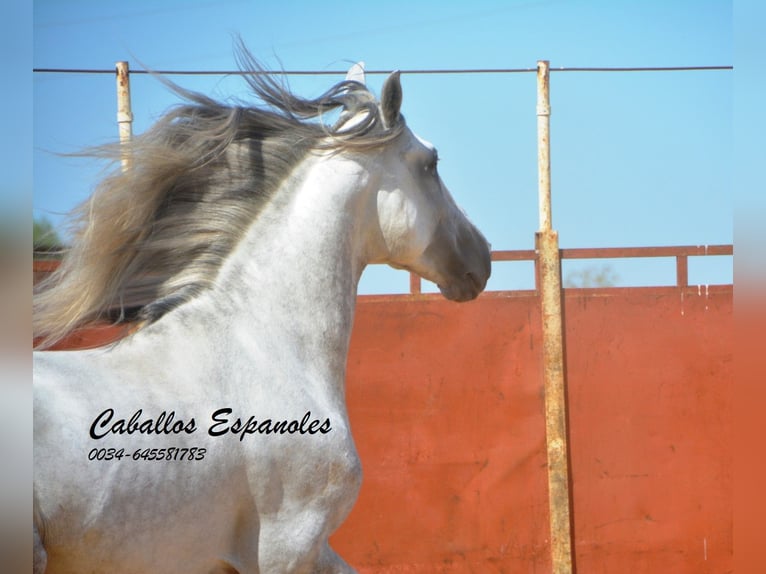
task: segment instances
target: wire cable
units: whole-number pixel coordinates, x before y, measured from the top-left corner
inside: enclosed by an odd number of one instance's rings
[[[281,70],[252,72],[239,70],[157,70],[131,69],[129,74],[155,74],[168,76],[179,75],[218,75],[223,76],[259,74],[296,76],[323,75],[345,75],[347,70]],[[732,65],[720,65],[718,66],[678,66],[656,67],[566,67],[550,68],[550,73],[563,72],[670,72],[693,71],[711,71],[734,70]],[[484,74],[534,73],[538,70],[534,68],[485,68],[463,69],[418,69],[400,70],[400,74],[421,75]],[[90,74],[115,74],[115,69],[52,68],[33,68],[33,73]],[[376,75],[389,74],[392,70],[365,70],[366,75]]]

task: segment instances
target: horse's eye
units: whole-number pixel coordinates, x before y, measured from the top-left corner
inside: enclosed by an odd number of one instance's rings
[[[425,169],[428,173],[435,174],[437,170],[437,166],[439,159],[438,154],[434,153],[431,159],[425,164]]]

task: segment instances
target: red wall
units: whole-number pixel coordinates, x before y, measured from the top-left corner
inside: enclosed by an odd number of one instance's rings
[[[458,305],[433,296],[360,298],[348,364],[347,397],[353,431],[365,473],[360,497],[348,520],[333,537],[333,546],[362,573],[505,572],[550,572],[542,370],[538,302],[534,294],[490,293],[471,303]],[[582,573],[718,573],[732,570],[731,471],[732,287],[713,288],[658,288],[567,291],[564,308],[576,568]]]
[[[361,574],[406,573],[550,573],[543,386],[538,299],[532,292],[486,293],[473,303],[455,304],[433,295],[360,297],[348,361],[347,398],[354,436],[363,463],[364,479],[360,497],[349,518],[333,537],[332,544]],[[733,372],[732,286],[715,287],[567,290],[564,301],[565,350],[569,405],[575,565],[580,573],[699,574],[733,572],[732,531],[731,411]],[[90,346],[118,337],[125,329],[105,328],[74,333],[61,347]]]

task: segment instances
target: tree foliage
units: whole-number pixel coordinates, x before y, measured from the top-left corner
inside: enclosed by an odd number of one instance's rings
[[[33,220],[33,244],[35,252],[50,252],[59,250],[63,247],[59,236],[51,222],[45,218]]]
[[[612,287],[616,285],[619,278],[610,265],[607,264],[600,267],[593,266],[568,272],[564,281],[564,288]]]

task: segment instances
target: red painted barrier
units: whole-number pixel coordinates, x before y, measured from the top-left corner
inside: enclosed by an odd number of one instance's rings
[[[360,497],[348,519],[331,540],[333,545],[361,574],[428,573],[550,573],[543,390],[538,299],[533,292],[495,292],[465,304],[453,304],[435,295],[359,297],[348,362],[347,399],[354,437],[362,460],[364,479]],[[566,290],[564,300],[565,352],[569,407],[575,565],[578,572],[591,574],[646,573],[700,574],[733,572],[732,531],[731,409],[733,374],[733,287],[729,286]],[[97,332],[86,330],[72,336],[62,347],[92,345],[121,335],[113,328]]]
[[[359,300],[348,365],[347,398],[353,432],[362,461],[364,477],[360,498],[347,521],[333,539],[334,546],[361,572],[511,572],[522,563],[525,572],[549,572],[545,444],[537,298],[487,295],[472,303],[460,305],[436,298]]]
[[[348,366],[347,397],[352,426],[365,473],[361,495],[348,520],[333,537],[333,544],[361,573],[550,572],[539,314],[536,296],[496,293],[462,306],[432,297],[360,298]],[[565,341],[569,402],[575,562],[579,573],[718,573],[732,570],[731,476],[732,288],[728,287],[568,290],[564,303]]]

